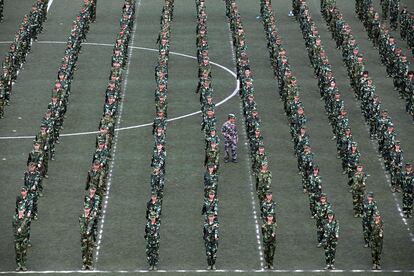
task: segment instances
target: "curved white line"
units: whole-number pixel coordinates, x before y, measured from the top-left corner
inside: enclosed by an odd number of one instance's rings
[[[223,104],[228,101],[236,95],[240,88],[239,83],[237,80],[237,75],[233,71],[226,67],[220,64],[213,62],[209,62],[214,66],[218,67],[232,75],[235,79],[236,87],[232,93],[224,99],[216,104],[217,107]],[[152,122],[143,124],[126,127],[118,128],[114,131],[120,131],[140,128],[150,126],[152,125]],[[83,132],[62,134],[59,136],[65,137],[96,134],[100,131],[90,131],[88,132]],[[167,121],[174,121],[182,119],[196,115],[201,113],[201,111],[198,111],[168,119]],[[17,139],[33,139],[35,136],[0,136],[0,140]],[[113,47],[113,44],[98,43],[86,42],[82,44],[85,45],[102,46],[109,47]],[[131,49],[135,49],[155,52],[159,51],[157,49],[142,47],[135,46],[131,46]],[[60,41],[39,41],[36,43],[45,44],[66,44],[66,42]],[[193,56],[175,52],[170,52],[170,54],[187,58],[198,59]],[[0,44],[4,44],[11,43],[11,41],[0,41]]]

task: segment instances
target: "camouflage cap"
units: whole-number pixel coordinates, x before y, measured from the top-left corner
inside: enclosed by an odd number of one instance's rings
[[[327,213],[328,216],[331,216],[329,215],[334,216],[334,211],[333,210],[329,210]]]
[[[207,214],[208,217],[214,217],[215,215],[216,214],[212,211],[208,211]]]
[[[368,192],[367,195],[367,197],[369,197],[373,198],[374,197],[374,193],[372,192]]]
[[[28,191],[27,187],[23,186],[24,187],[21,187],[20,191]]]
[[[155,212],[150,212],[149,217],[152,218],[156,218],[157,217],[157,213]]]
[[[228,119],[235,119],[236,118],[235,114],[230,113],[229,115],[228,113]]]

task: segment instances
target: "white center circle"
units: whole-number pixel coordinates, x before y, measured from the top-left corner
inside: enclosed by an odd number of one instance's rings
[[[209,62],[213,65],[223,70],[233,76],[235,80],[236,87],[232,93],[224,99],[216,104],[216,106],[220,106],[235,96],[239,90],[239,84],[237,80],[237,75],[230,69],[220,64],[213,62]],[[148,123],[119,128],[115,129],[115,131],[120,131],[140,128],[150,126],[152,126],[152,122]],[[60,134],[60,137],[76,136],[96,134],[100,131],[89,131],[87,132],[82,132],[72,133]],[[182,119],[196,115],[201,113],[201,111],[197,111],[168,119],[167,121],[174,121]],[[0,136],[0,140],[19,139],[33,139],[35,136]],[[145,51],[158,52],[158,49],[134,46],[130,46],[131,49],[143,50]],[[83,45],[87,45],[109,47],[113,47],[113,45],[111,44],[85,42]],[[184,58],[197,59],[195,56],[188,55],[171,51],[170,54],[172,55],[184,57]],[[65,44],[68,42],[56,41],[39,41],[36,43],[43,44]],[[2,41],[0,44],[6,44],[11,43],[11,41]]]

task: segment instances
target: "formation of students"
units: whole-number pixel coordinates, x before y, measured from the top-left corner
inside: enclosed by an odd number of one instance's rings
[[[260,216],[263,223],[261,227],[265,264],[265,268],[270,269],[274,269],[274,257],[276,246],[276,206],[272,196],[272,174],[268,167],[268,159],[265,150],[261,128],[261,121],[258,110],[256,101],[254,99],[255,92],[253,83],[254,79],[252,70],[247,53],[247,47],[245,38],[245,34],[239,11],[235,0],[226,0],[226,15],[229,21],[236,63],[236,70],[237,76],[240,86],[239,94],[241,99],[245,126],[249,148],[249,154],[252,166],[252,173],[256,183],[256,191],[260,205]],[[229,120],[235,119],[234,115],[230,113]]]
[[[16,82],[19,70],[22,69],[27,57],[31,50],[32,43],[37,40],[38,35],[43,31],[43,24],[47,19],[47,12],[48,0],[37,0],[33,5],[29,13],[24,16],[19,28],[14,37],[13,42],[9,45],[9,50],[2,63],[2,69],[0,77],[0,119],[4,117],[5,106],[9,106],[12,92],[13,84]],[[4,1],[0,0],[0,22],[3,22],[3,11]]]
[[[200,93],[200,103],[202,114],[201,130],[204,131],[205,151],[204,167],[206,168],[204,175],[204,197],[201,214],[204,218],[203,229],[203,238],[205,246],[207,261],[207,269],[216,270],[216,264],[219,234],[218,205],[218,176],[220,153],[219,147],[221,142],[216,132],[216,127],[217,121],[215,115],[215,104],[213,100],[213,92],[211,68],[208,52],[208,37],[206,4],[205,0],[196,0],[197,21],[196,30],[196,36],[197,58],[199,67],[198,74],[198,85],[195,93]]]
[[[386,23],[382,21],[378,12],[374,8],[372,2],[368,2],[358,8],[356,12],[359,18],[362,22],[374,47],[378,49],[380,57],[381,63],[386,66],[387,76],[393,79],[394,89],[399,92],[399,97],[405,101],[405,110],[412,118],[414,124],[414,72],[409,69],[409,63],[401,48],[397,46],[396,39],[391,33]],[[332,11],[331,25],[336,24],[343,25],[342,21],[337,19],[340,14],[339,10],[335,6]],[[402,37],[407,35],[407,28],[408,23],[406,21],[407,13],[406,8],[401,11],[405,14],[403,22],[406,22],[401,25],[401,35]]]
[[[105,99],[103,109],[103,113],[99,123],[99,133],[96,135],[95,150],[92,156],[91,167],[87,175],[83,205],[83,211],[79,218],[81,242],[82,262],[83,263],[82,270],[93,270],[93,251],[97,244],[98,223],[102,217],[102,203],[108,191],[108,174],[110,169],[111,153],[115,134],[119,109],[122,98],[122,84],[128,62],[128,48],[133,30],[135,15],[135,0],[125,0],[122,9],[122,16],[120,20],[120,30],[117,35],[113,50],[111,61],[111,67],[109,79],[105,94]]]
[[[144,237],[147,243],[146,248],[147,261],[149,266],[149,270],[157,270],[159,259],[160,231],[162,208],[162,204],[164,193],[166,157],[167,154],[165,146],[166,140],[168,96],[168,68],[170,45],[171,27],[171,23],[173,19],[174,0],[165,0],[161,16],[161,29],[158,36],[157,42],[159,51],[158,62],[155,68],[155,75],[156,87],[154,95],[155,99],[156,115],[154,119],[153,126],[154,145],[151,166],[152,171],[150,184],[151,188],[151,198],[147,204],[145,232]]]
[[[323,46],[316,26],[310,14],[305,2],[299,8],[299,20],[311,64],[314,69],[314,73],[318,80],[321,96],[321,100],[325,100],[325,111],[332,127],[333,135],[333,139],[337,139],[337,144],[338,158],[342,159],[343,174],[348,174],[348,182],[353,200],[354,217],[361,217],[362,221],[364,242],[365,247],[371,246],[372,254],[373,269],[380,269],[380,256],[382,249],[383,229],[380,236],[371,235],[375,221],[374,217],[381,218],[372,192],[366,192],[366,183],[367,175],[363,170],[363,166],[360,161],[360,154],[357,143],[354,140],[345,108],[341,95],[336,85],[336,81],[330,64]],[[331,6],[333,1],[321,1],[321,10],[324,18],[329,18],[329,11],[332,10]],[[382,222],[380,225],[382,230]]]
[[[326,2],[322,8],[322,13],[329,26],[333,38],[336,42],[337,48],[342,50],[342,55],[344,63],[347,69],[352,89],[354,90],[356,98],[361,101],[361,111],[367,123],[370,127],[370,131],[371,139],[377,139],[378,145],[378,157],[382,157],[387,171],[391,177],[391,190],[393,193],[398,192],[402,192],[402,202],[404,215],[407,219],[412,217],[414,185],[414,176],[411,162],[403,165],[404,159],[403,152],[400,141],[397,140],[397,135],[391,118],[388,114],[387,110],[381,108],[381,102],[378,96],[375,92],[376,88],[371,77],[365,67],[364,58],[354,37],[352,34],[350,26],[343,20],[343,16],[335,6],[334,0],[321,0]]]
[[[31,247],[30,238],[30,233],[31,221],[38,219],[38,199],[43,196],[43,191],[44,185],[43,180],[48,178],[48,168],[49,160],[55,160],[55,144],[59,144],[59,133],[63,128],[63,124],[71,91],[70,87],[76,67],[76,63],[81,49],[82,42],[86,39],[86,35],[89,30],[89,25],[92,21],[92,16],[94,7],[92,1],[84,0],[79,13],[72,25],[71,33],[68,39],[64,56],[58,72],[58,77],[52,90],[51,102],[48,105],[48,109],[41,121],[40,131],[37,134],[33,143],[33,149],[29,154],[27,162],[27,170],[24,174],[24,185],[21,189],[20,194],[16,200],[16,213],[13,218],[13,223],[17,271],[26,271],[27,248]]]

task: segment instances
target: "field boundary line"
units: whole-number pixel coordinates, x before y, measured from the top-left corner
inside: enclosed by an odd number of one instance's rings
[[[164,270],[160,269],[156,271],[151,271],[144,269],[138,269],[136,270],[93,270],[89,271],[79,270],[56,270],[34,271],[19,272],[11,271],[0,271],[0,274],[73,274],[77,273],[94,274],[122,274],[145,273],[151,272],[152,273],[323,273],[327,270],[319,269],[276,269],[272,270],[242,269],[219,269],[215,270],[195,269],[172,269]],[[333,270],[330,270],[329,273],[398,273],[414,273],[414,270],[407,270],[395,269],[381,270],[359,269],[337,269]]]

